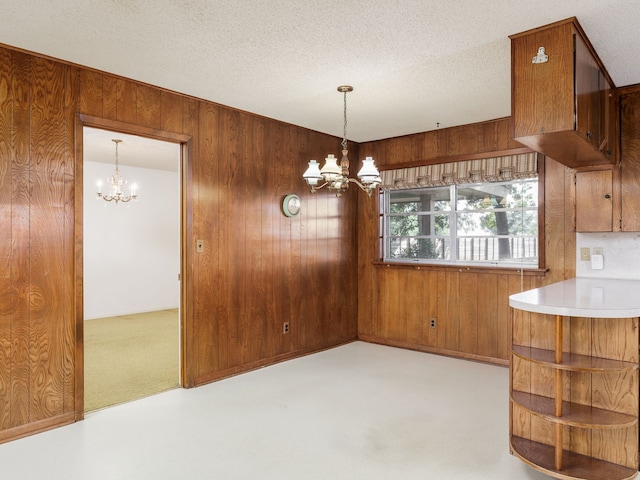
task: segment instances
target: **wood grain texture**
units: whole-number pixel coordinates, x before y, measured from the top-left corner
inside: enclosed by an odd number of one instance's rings
[[[621,136],[621,194],[622,210],[621,214],[623,231],[640,231],[640,92],[623,95],[620,100]]]
[[[510,427],[513,442],[514,436],[551,446],[559,445],[552,434],[552,424],[564,424],[561,440],[561,449],[637,470],[638,462],[638,318],[609,319],[569,317],[562,318],[562,329],[553,331],[554,316],[513,310],[513,356],[510,369],[512,396]],[[547,462],[540,446],[531,445],[532,449],[524,460],[542,466]],[[561,342],[563,353],[562,363],[557,365],[553,345],[557,334],[564,336]],[[559,401],[563,402],[561,416],[556,416],[553,405]],[[577,478],[590,478],[590,467],[584,474],[566,473]],[[561,390],[553,387],[554,373],[560,380]],[[545,398],[523,396],[523,394],[535,394]],[[568,457],[565,451],[563,461]]]
[[[460,276],[458,272],[452,271],[445,271],[442,277],[443,281],[439,284],[438,293],[438,317],[440,328],[444,327],[444,338],[445,336],[444,348],[453,351],[461,350],[460,345],[460,320],[459,310],[460,304],[457,294],[460,293],[459,286],[459,282]]]
[[[609,232],[613,231],[613,185],[612,170],[610,169],[576,172],[575,176],[576,186],[576,232]]]
[[[73,383],[70,392],[73,396],[73,416],[76,421],[84,419],[84,387],[85,383],[84,364],[84,289],[83,281],[84,269],[83,247],[84,235],[83,229],[84,183],[83,163],[75,159],[83,158],[84,144],[84,127],[77,114],[74,126],[74,138],[79,140],[73,146],[75,157],[72,162],[73,168],[73,191],[74,206],[73,210],[74,246],[74,284],[70,290],[75,297],[70,301],[74,308],[74,320],[73,324],[74,344],[75,348],[73,370],[74,368]],[[82,72],[79,72],[78,81],[81,85],[83,80]]]
[[[512,118],[514,125],[513,137],[517,138],[540,134],[574,130],[574,45],[573,38],[575,31],[571,23],[566,23],[552,28],[541,30],[525,35],[511,37],[512,79]],[[533,64],[531,58],[535,56],[540,46],[545,46],[550,59],[547,63]]]
[[[10,177],[10,191],[2,179],[0,194],[11,198],[10,228],[1,232],[11,238],[9,279],[0,284],[0,353],[9,329],[11,363],[0,363],[0,383],[10,396],[0,398],[0,430],[23,433],[70,420],[66,413],[74,393],[69,371],[77,368],[70,331],[74,324],[73,294],[68,291],[74,275],[74,238],[69,215],[75,178],[69,162],[74,143],[72,131],[73,115],[78,112],[128,124],[169,130],[190,136],[191,164],[187,166],[184,270],[183,381],[188,387],[355,339],[358,330],[383,342],[380,330],[407,348],[422,347],[466,358],[486,358],[479,352],[506,344],[509,333],[504,331],[508,294],[567,276],[576,248],[567,237],[568,201],[565,170],[557,169],[545,178],[552,191],[544,198],[562,213],[547,220],[546,248],[554,253],[548,260],[546,277],[508,275],[497,294],[499,324],[496,329],[494,301],[466,303],[464,309],[438,302],[446,290],[456,292],[453,272],[428,269],[402,275],[371,264],[380,258],[378,200],[372,201],[354,188],[340,200],[323,192],[312,196],[299,178],[309,158],[321,158],[339,149],[339,139],[165,91],[103,73],[73,68],[2,48],[0,74],[0,144],[9,149],[10,166],[0,174]],[[354,160],[372,153],[381,167],[393,162],[422,162],[458,159],[444,155],[479,155],[520,146],[503,133],[511,119],[502,119],[452,131],[434,131],[354,146]],[[303,212],[294,219],[285,219],[280,212],[280,198],[287,193],[298,193],[303,201]],[[395,301],[380,287],[383,283],[393,290],[401,286],[422,312],[405,304],[403,319],[394,314]],[[477,348],[460,321],[461,313],[468,319],[475,310]],[[200,237],[211,247],[196,255],[192,243]],[[283,336],[280,328],[285,318],[292,323],[292,333]],[[420,323],[426,316],[438,319],[434,330]],[[460,348],[460,338],[469,345],[476,354]],[[497,354],[498,360],[508,358],[504,346]],[[480,284],[468,286],[480,295]]]
[[[488,336],[495,336],[495,329],[492,333],[492,324],[495,317],[495,311],[489,307],[488,311],[483,311],[482,324],[481,326],[478,313],[478,293],[479,283],[478,274],[462,272],[459,277],[458,294],[457,299],[459,303],[459,311],[458,316],[460,320],[459,329],[459,348],[463,351],[475,354],[478,353],[479,333],[480,329],[484,332],[483,339],[486,343]]]
[[[608,136],[615,131],[610,122],[615,117],[610,110],[616,104],[610,100],[616,95],[609,76],[576,19],[573,18],[511,37],[512,55],[512,105],[513,135],[520,143],[574,168],[599,164],[610,165],[616,161],[615,140]],[[548,55],[548,61],[544,63],[532,63],[531,59],[540,46],[544,46]]]
[[[575,243],[573,230],[572,215],[573,205],[569,201],[568,189],[570,185],[566,178],[568,168],[546,156],[545,161],[545,193],[544,197],[545,227],[545,260],[548,271],[545,276],[545,283],[548,284],[563,280],[574,275],[567,275],[568,268],[575,256]]]
[[[30,129],[31,71],[31,58],[25,54],[12,53],[11,88],[14,103],[12,121],[12,191],[11,201],[12,211],[11,221],[12,239],[11,266],[11,290],[9,298],[3,297],[3,303],[8,301],[11,317],[11,362],[3,368],[10,366],[10,406],[9,417],[1,422],[8,427],[17,427],[30,422],[30,364],[29,351],[30,311],[30,258],[31,248],[29,234],[30,210],[30,182],[31,170],[29,133]]]
[[[136,116],[134,124],[156,129],[160,129],[162,125],[161,108],[161,104],[162,90],[145,85],[137,84],[135,86]],[[180,128],[174,131],[181,132]]]
[[[159,106],[159,129],[166,131],[170,131],[184,133],[183,118],[183,101],[184,97],[170,92],[162,91],[158,100]]]
[[[64,248],[65,241],[64,220],[65,198],[65,182],[64,161],[65,141],[63,96],[53,92],[63,91],[65,66],[35,58],[32,64],[31,140],[31,167],[30,224],[29,239],[31,251],[30,260],[31,281],[29,294],[30,312],[29,347],[30,365],[30,421],[40,420],[58,415],[63,412],[63,394],[64,364],[69,361],[64,335],[64,323],[69,310],[64,289],[66,282],[65,276],[72,272],[65,266],[70,258]]]
[[[354,340],[357,334],[357,256],[355,215],[361,197],[356,189],[339,199],[325,193],[310,195],[300,176],[310,158],[321,158],[338,149],[340,139],[110,75],[0,48],[0,176],[2,272],[0,294],[0,442],[82,418],[82,236],[74,233],[81,230],[82,203],[76,183],[82,179],[78,126],[87,121],[91,125],[183,143],[183,195],[182,374],[184,386],[193,386]],[[285,218],[279,209],[282,196],[297,192],[303,200],[303,212],[293,219]],[[205,253],[196,255],[193,244],[197,238],[205,241]],[[290,321],[291,333],[282,335],[282,321]]]
[[[540,187],[542,197],[540,204],[544,211],[541,221],[544,225],[544,243],[541,248],[547,271],[544,275],[501,275],[500,270],[491,272],[481,271],[478,275],[465,278],[464,288],[459,287],[462,273],[426,266],[415,272],[417,276],[410,284],[402,283],[407,288],[402,294],[415,304],[423,296],[427,304],[421,303],[422,308],[436,309],[427,318],[437,318],[437,327],[433,329],[423,326],[423,338],[420,342],[415,334],[416,322],[402,335],[403,327],[392,322],[407,322],[397,314],[398,305],[391,299],[399,287],[394,282],[404,281],[390,270],[404,267],[375,265],[380,258],[380,224],[379,204],[359,204],[358,235],[359,274],[358,281],[359,302],[358,317],[359,334],[368,340],[412,346],[417,349],[467,357],[490,358],[506,362],[509,357],[510,334],[508,298],[511,294],[575,276],[575,235],[573,228],[574,193],[572,189],[573,170],[541,155],[539,160],[541,175],[544,180]],[[408,166],[459,160],[466,156],[473,158],[495,154],[506,154],[506,150],[522,147],[509,136],[510,118],[461,127],[457,127],[373,142],[359,144],[361,154],[374,156],[380,168]],[[425,294],[424,284],[435,285],[431,291],[438,294]],[[406,159],[408,153],[414,157]]]
[[[81,69],[80,72],[80,111],[88,115],[99,117],[104,117],[103,108],[103,75],[97,72]]]
[[[13,165],[11,137],[14,102],[13,84],[11,75],[5,70],[0,70],[0,137],[6,141],[0,141],[0,223],[1,227],[0,232],[0,298],[5,300],[0,302],[0,430],[8,428],[11,408],[11,371],[7,366],[11,363],[12,342],[11,335],[12,313],[10,298],[12,294],[12,238],[13,234],[12,223],[12,191]],[[12,53],[6,50],[0,50],[0,65],[12,65]]]
[[[138,105],[137,96],[138,90],[135,82],[121,78],[115,78],[115,107],[116,120],[122,122],[132,124],[136,124],[138,114],[137,109]]]
[[[477,292],[477,303],[475,315],[477,319],[482,318],[483,322],[478,322],[477,329],[477,354],[486,356],[500,358],[501,350],[504,350],[504,345],[507,339],[506,334],[506,324],[500,326],[501,320],[498,308],[498,302],[500,298],[504,298],[498,286],[501,279],[500,275],[481,274],[477,274],[475,280],[475,284]],[[502,358],[507,358],[503,351]],[[483,312],[482,317],[478,313]],[[507,320],[503,317],[503,321]]]
[[[102,91],[102,118],[113,120],[119,120],[117,111],[118,101],[118,80],[115,76],[107,75],[101,75]],[[83,86],[82,91],[87,87]],[[93,81],[97,83],[97,78]]]
[[[82,203],[82,199],[76,198],[77,191],[75,182],[71,180],[76,178],[76,164],[75,159],[76,147],[75,142],[77,129],[76,116],[79,106],[80,71],[74,67],[64,68],[63,82],[68,85],[62,96],[64,108],[64,116],[63,185],[62,199],[63,221],[63,239],[62,256],[65,266],[62,274],[64,278],[63,317],[61,324],[63,351],[62,355],[64,359],[61,366],[63,374],[63,392],[62,407],[63,417],[72,412],[79,420],[83,416],[76,412],[77,387],[78,383],[77,372],[78,362],[83,362],[83,338],[77,338],[78,322],[77,311],[75,307],[77,278],[77,274],[81,271],[82,264],[76,265],[74,261],[77,245],[77,238],[81,236],[75,220],[77,212],[76,202]]]
[[[372,156],[375,160],[378,167],[382,169],[411,167],[479,158],[495,155],[506,155],[514,153],[526,153],[530,151],[521,144],[512,139],[510,134],[511,122],[509,117],[472,124],[429,131],[421,133],[360,144],[358,148],[365,153],[360,156]]]
[[[219,245],[219,230],[216,225],[217,212],[219,201],[218,191],[215,186],[218,175],[218,163],[213,161],[219,145],[219,109],[212,105],[204,105],[200,108],[197,126],[201,129],[198,135],[201,161],[194,163],[193,177],[200,180],[193,185],[194,207],[194,238],[205,241],[204,252],[195,256],[193,278],[198,294],[193,296],[193,336],[198,335],[198,340],[193,338],[195,364],[193,368],[194,379],[209,372],[207,366],[212,369],[219,369],[218,353],[219,331],[225,312],[220,308],[221,283],[218,275],[221,251],[213,246]],[[202,208],[209,204],[209,209]]]

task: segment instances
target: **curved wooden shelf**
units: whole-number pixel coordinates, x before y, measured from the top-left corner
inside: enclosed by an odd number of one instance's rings
[[[563,451],[563,470],[555,470],[554,465],[554,459],[555,451],[554,447],[514,436],[511,440],[512,453],[534,469],[556,478],[568,480],[578,479],[589,480],[631,480],[637,476],[637,470],[568,451]]]
[[[566,353],[563,354],[563,363],[555,363],[555,353],[553,350],[541,349],[516,345],[512,345],[512,353],[520,358],[553,368],[562,370],[592,372],[623,372],[638,369],[638,364],[630,362]]]
[[[622,428],[632,426],[638,423],[638,417],[634,416],[593,407],[563,401],[562,408],[563,413],[561,417],[555,416],[554,412],[555,408],[555,401],[553,398],[517,391],[511,391],[511,400],[516,404],[525,409],[533,414],[543,417],[549,421],[566,425],[584,428],[596,428],[600,429],[615,428]]]

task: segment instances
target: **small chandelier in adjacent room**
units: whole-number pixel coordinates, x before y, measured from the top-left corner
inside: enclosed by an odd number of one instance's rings
[[[302,176],[311,188],[312,193],[326,186],[331,191],[335,192],[337,196],[341,196],[342,193],[347,190],[350,182],[357,185],[371,197],[374,190],[381,182],[379,172],[372,157],[367,157],[363,160],[363,164],[357,175],[359,179],[349,178],[349,165],[347,143],[347,93],[353,91],[353,86],[340,86],[336,89],[344,94],[344,125],[342,145],[342,157],[338,166],[337,159],[333,154],[328,154],[324,165],[321,170],[316,160],[310,160],[308,168]]]
[[[115,139],[111,140],[115,143],[115,170],[113,175],[108,178],[109,190],[109,194],[103,194],[101,191],[102,182],[98,180],[98,188],[97,197],[109,202],[114,202],[117,204],[120,202],[126,203],[137,198],[137,186],[135,183],[131,185],[130,195],[124,195],[122,189],[122,188],[127,182],[126,178],[122,177],[119,172],[119,168],[118,145],[123,141],[119,139]]]

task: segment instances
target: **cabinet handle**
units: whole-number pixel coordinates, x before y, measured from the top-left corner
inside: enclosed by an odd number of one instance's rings
[[[606,194],[603,196],[607,199],[610,199],[611,197],[611,195],[610,194]]]
[[[587,137],[590,139],[594,138],[593,137],[593,133],[589,131],[587,133]]]

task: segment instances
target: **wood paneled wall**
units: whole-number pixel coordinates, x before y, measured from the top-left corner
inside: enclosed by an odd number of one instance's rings
[[[376,264],[381,258],[379,235],[379,202],[360,202],[358,220],[358,291],[359,299],[358,322],[359,338],[368,341],[506,365],[508,361],[510,311],[508,304],[508,295],[575,276],[574,187],[573,171],[550,159],[543,161],[544,173],[545,240],[544,245],[547,273],[528,272],[521,277],[518,272],[486,268],[465,268],[425,266],[404,266]],[[360,156],[371,155],[381,168],[399,168],[411,165],[421,165],[494,155],[523,149],[510,135],[510,120],[506,118],[390,139],[360,144]],[[435,319],[435,327],[431,327],[431,319]]]
[[[56,422],[68,422],[74,418],[75,317],[74,310],[74,141],[74,115],[76,108],[77,77],[71,67],[0,48],[0,372],[0,440],[4,431],[12,431],[18,436],[29,430],[38,431]]]
[[[192,386],[352,340],[357,337],[357,258],[355,214],[361,193],[355,189],[340,199],[323,192],[311,196],[301,177],[308,161],[339,150],[340,139],[117,77],[7,48],[0,48],[0,442],[82,418],[82,317],[76,318],[76,302],[81,303],[81,204],[76,187],[82,180],[82,160],[76,157],[76,136],[83,118],[103,119],[104,124],[163,137],[167,131],[189,140],[184,168],[183,305],[184,385]],[[281,213],[280,202],[287,193],[297,193],[302,199],[301,215],[289,219]],[[193,244],[197,238],[205,242],[205,252],[197,255]],[[282,322],[290,322],[290,334],[282,335]]]

